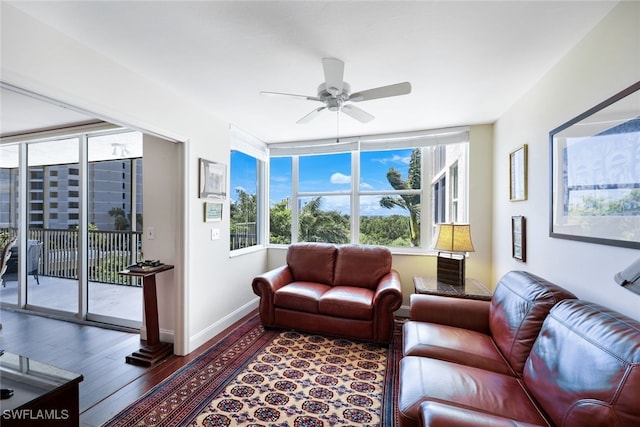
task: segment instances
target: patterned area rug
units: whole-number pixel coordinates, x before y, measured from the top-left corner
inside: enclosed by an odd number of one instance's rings
[[[388,348],[367,343],[290,331],[264,331],[256,315],[196,359],[169,377],[108,422],[104,426],[269,426],[273,427],[294,426],[304,427],[361,425],[376,426],[396,426],[397,368],[401,354],[401,327],[397,324],[392,342]]]

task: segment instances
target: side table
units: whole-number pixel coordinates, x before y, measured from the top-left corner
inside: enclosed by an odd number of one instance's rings
[[[413,277],[415,293],[420,294],[427,294],[461,298],[481,300],[491,300],[492,292],[481,283],[475,279],[470,278],[466,278],[464,286],[458,286],[445,283],[438,281],[436,277],[420,276]]]
[[[143,278],[143,287],[144,309],[147,337],[146,344],[141,346],[140,350],[126,357],[126,362],[135,365],[148,367],[160,361],[173,353],[173,345],[170,343],[164,343],[160,341],[159,334],[159,327],[157,303],[156,280],[155,278],[156,274],[173,269],[174,265],[168,265],[164,264],[159,266],[140,271],[125,270],[118,273],[122,275]]]

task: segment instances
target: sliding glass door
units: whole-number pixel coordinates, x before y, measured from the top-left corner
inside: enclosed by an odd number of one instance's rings
[[[138,132],[117,132],[117,133],[88,136],[88,196],[87,203],[88,225],[87,229],[88,253],[88,318],[112,323],[116,319],[129,326],[139,326],[142,321],[142,289],[138,279],[117,274],[142,257],[141,248],[142,210],[142,135]]]
[[[140,281],[117,274],[141,257],[142,199],[142,133],[110,128],[1,146],[0,183],[2,190],[0,213],[0,236],[17,239],[8,258],[9,265],[2,277],[3,285],[0,291],[0,302],[4,305],[136,328],[142,323],[142,290]]]

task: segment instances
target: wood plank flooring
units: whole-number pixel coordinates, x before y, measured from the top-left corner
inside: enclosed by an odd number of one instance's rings
[[[227,330],[186,356],[172,356],[154,367],[146,368],[125,364],[125,357],[140,347],[139,334],[119,331],[43,317],[5,309],[0,309],[0,348],[83,375],[84,379],[80,384],[80,424],[84,427],[96,427],[101,425],[136,399],[203,352],[229,332]],[[239,324],[256,313],[251,313],[237,323]]]

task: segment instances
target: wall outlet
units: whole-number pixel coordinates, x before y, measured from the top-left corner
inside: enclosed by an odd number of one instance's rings
[[[154,240],[155,238],[155,228],[153,227],[149,227],[147,228],[147,232],[146,234],[147,240]]]
[[[211,240],[216,240],[220,239],[220,229],[216,228],[212,228],[214,229],[211,229]]]

